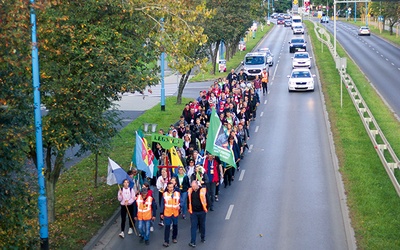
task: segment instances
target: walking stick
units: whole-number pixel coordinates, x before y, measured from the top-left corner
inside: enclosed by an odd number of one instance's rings
[[[133,221],[127,205],[125,204],[128,214],[128,215],[133,226],[134,231],[136,236],[138,236],[137,229],[136,231],[135,225]]]

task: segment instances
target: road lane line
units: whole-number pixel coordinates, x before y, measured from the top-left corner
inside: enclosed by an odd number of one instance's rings
[[[266,101],[265,99],[264,104],[267,104],[267,100]]]
[[[264,113],[265,112],[261,112],[260,115],[260,117],[262,117]],[[394,65],[393,62],[392,64]]]
[[[244,176],[245,170],[241,170],[241,173],[239,177],[239,181],[242,181]]]
[[[233,210],[234,206],[235,205],[230,205],[228,211],[226,215],[225,220],[229,220]]]
[[[258,132],[259,126],[256,126],[255,131],[256,134]]]
[[[250,153],[253,147],[253,145],[252,143],[249,147],[248,152],[249,153]]]

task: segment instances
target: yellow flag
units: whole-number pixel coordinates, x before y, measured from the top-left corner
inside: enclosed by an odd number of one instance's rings
[[[176,147],[172,147],[170,150],[171,158],[171,165],[174,166],[178,166],[176,167],[182,166],[183,166],[183,165],[179,156],[175,148]]]

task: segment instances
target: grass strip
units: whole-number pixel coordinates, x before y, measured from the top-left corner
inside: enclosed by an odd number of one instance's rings
[[[400,249],[400,244],[400,201],[365,130],[360,118],[346,90],[343,94],[343,109],[340,105],[340,80],[339,75],[335,67],[335,63],[327,47],[319,42],[314,31],[314,24],[306,20],[306,24],[312,41],[315,59],[317,65],[330,122],[336,151],[339,161],[340,169],[345,187],[352,225],[354,229],[358,249]],[[400,124],[383,102],[355,63],[347,59],[347,71],[351,76],[362,96],[394,150],[399,154],[400,150]],[[349,57],[338,43],[337,52],[340,57]],[[322,53],[321,46],[325,47]]]
[[[147,111],[136,119],[126,127],[120,131],[119,135],[113,140],[110,154],[99,155],[99,186],[94,189],[94,170],[95,164],[94,155],[89,156],[61,175],[56,187],[56,221],[49,225],[49,231],[50,249],[82,249],[94,235],[113,214],[119,206],[117,199],[118,186],[110,186],[106,185],[108,158],[109,157],[118,163],[123,169],[128,170],[131,160],[135,143],[135,131],[139,129],[144,122],[158,124],[157,129],[163,128],[168,129],[170,124],[176,122],[179,118],[184,106],[190,99],[183,98],[181,106],[176,104],[176,97],[168,97],[166,100],[166,111],[162,112],[158,105]]]
[[[229,73],[231,69],[236,69],[242,62],[244,57],[247,53],[251,52],[258,43],[272,28],[274,24],[272,22],[270,26],[265,25],[263,30],[259,27],[256,33],[255,39],[252,39],[252,35],[250,32],[245,39],[246,43],[246,51],[237,51],[233,57],[228,61],[226,63],[227,72],[218,72],[218,58],[217,60],[216,71],[215,75],[211,74],[212,66],[211,62],[208,63],[204,72],[200,72],[188,81],[191,82],[208,81],[226,77],[228,73]]]

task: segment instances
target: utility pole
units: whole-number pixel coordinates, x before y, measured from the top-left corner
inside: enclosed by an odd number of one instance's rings
[[[161,111],[165,111],[165,92],[164,79],[165,55],[165,46],[162,45],[162,52],[160,58],[161,63],[160,67],[161,73],[160,82],[161,80]],[[161,24],[161,32],[164,32],[164,18],[161,18],[160,22]]]
[[[34,6],[35,0],[30,0],[31,6],[30,12],[32,32],[32,76],[33,80],[34,102],[34,113],[36,144],[37,169],[39,189],[38,205],[39,211],[39,222],[40,244],[42,250],[49,250],[48,229],[48,224],[47,201],[45,186],[44,171],[43,153],[42,130],[41,112],[40,107],[41,102],[40,97],[40,81],[38,51],[36,28],[36,14]]]

